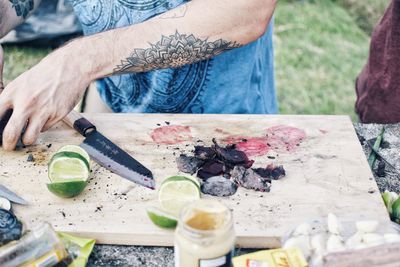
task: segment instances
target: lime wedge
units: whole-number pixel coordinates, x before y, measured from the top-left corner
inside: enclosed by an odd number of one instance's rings
[[[162,209],[166,212],[176,217],[178,217],[181,210],[184,206],[193,201],[200,199],[201,194],[200,192],[200,188],[196,182],[189,178],[182,176],[174,176],[166,179],[161,185],[159,191],[159,201]]]
[[[87,182],[85,181],[71,181],[67,182],[51,183],[47,184],[47,189],[48,187],[49,191],[56,195],[60,197],[66,198],[70,198],[74,197],[78,195],[83,191],[87,184]]]
[[[147,209],[147,213],[152,222],[156,225],[163,228],[175,228],[177,224],[177,219],[173,216],[169,214],[168,214],[160,209],[155,207],[150,207]]]
[[[86,159],[87,162],[90,163],[90,158],[88,154],[82,147],[75,145],[66,145],[62,147],[56,152],[74,152],[79,154]]]
[[[76,180],[85,181],[88,179],[90,170],[89,162],[85,158],[79,154],[74,152],[57,152],[52,158],[49,164],[48,169],[48,173],[49,177],[52,182],[64,182]]]

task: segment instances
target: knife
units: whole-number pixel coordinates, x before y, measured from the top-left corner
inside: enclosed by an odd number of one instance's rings
[[[99,164],[109,170],[122,177],[151,189],[155,189],[155,183],[152,172],[137,161],[107,138],[97,131],[96,127],[79,113],[75,111],[71,111],[63,120],[67,125],[73,128],[86,138],[80,146],[87,151],[90,156]]]
[[[3,197],[14,203],[22,205],[28,205],[28,202],[19,196],[15,193],[10,190],[6,187],[2,185],[0,185],[0,197]]]

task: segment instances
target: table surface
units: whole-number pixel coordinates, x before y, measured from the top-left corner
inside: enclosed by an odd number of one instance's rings
[[[167,266],[165,267],[174,266],[173,248],[163,247],[122,246],[102,245],[96,245],[92,254],[89,260],[88,266]],[[380,151],[383,156],[389,160],[400,171],[400,138],[397,136],[400,131],[400,123],[393,125],[385,125],[384,146]],[[365,141],[375,138],[379,133],[383,126],[375,124],[354,124],[354,125],[364,149],[366,156],[371,152]],[[397,173],[386,165],[384,176],[380,177],[374,172],[374,176],[381,191],[386,189],[399,192],[400,184]],[[242,254],[252,251],[247,249],[236,249],[236,254]]]

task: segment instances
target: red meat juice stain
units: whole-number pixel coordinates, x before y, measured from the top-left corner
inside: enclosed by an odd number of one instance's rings
[[[304,131],[300,129],[294,127],[283,125],[280,125],[271,127],[266,130],[267,136],[268,141],[272,148],[280,151],[285,150],[291,152],[305,139],[306,135]]]
[[[167,126],[159,127],[153,130],[151,134],[151,139],[152,137],[153,141],[159,144],[165,144],[169,145],[181,143],[187,141],[191,141],[192,139],[191,130],[189,126],[174,125],[171,125]]]
[[[294,127],[281,125],[271,127],[266,130],[266,136],[262,137],[231,136],[224,139],[223,142],[230,144],[236,144],[236,148],[244,152],[249,156],[262,156],[266,154],[271,150],[282,152],[282,151],[293,152],[300,143],[305,139],[306,135],[304,131],[300,129]]]
[[[245,152],[247,156],[261,156],[267,154],[270,149],[267,138],[263,137],[254,137],[233,136],[226,138],[224,141],[229,144],[236,144],[236,148],[241,151]]]

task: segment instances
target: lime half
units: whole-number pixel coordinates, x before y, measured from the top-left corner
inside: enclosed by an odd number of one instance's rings
[[[168,214],[160,209],[155,207],[150,207],[147,209],[147,213],[152,222],[156,225],[163,228],[175,228],[177,224],[177,219],[173,216],[169,214]]]
[[[51,160],[48,167],[48,173],[49,177],[52,182],[64,182],[74,180],[78,180],[85,181],[88,179],[90,170],[89,162],[85,158],[79,154],[75,152],[69,152],[63,151],[65,152],[59,152],[54,155]]]
[[[90,158],[86,151],[81,148],[82,147],[70,145],[61,148],[52,158],[48,166],[48,175],[51,182],[47,186],[50,191],[58,196],[67,198],[76,196],[81,193],[84,189],[86,187],[90,172]]]
[[[62,147],[56,152],[74,152],[79,154],[86,159],[87,162],[90,163],[90,159],[89,155],[82,147],[75,145],[66,145]]]
[[[67,198],[71,198],[76,196],[80,194],[85,188],[88,182],[84,181],[71,181],[69,182],[51,183],[47,184],[47,189],[48,187],[49,191],[56,195],[60,197]]]
[[[159,202],[163,210],[168,213],[176,217],[178,217],[181,210],[187,204],[199,199],[201,195],[200,188],[196,182],[189,178],[182,176],[174,176],[166,179],[161,185],[159,192]]]

